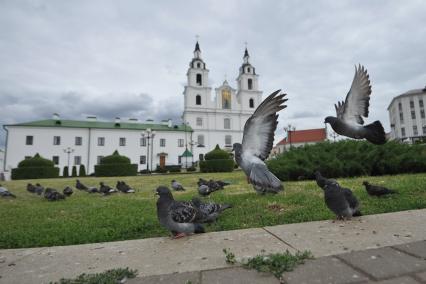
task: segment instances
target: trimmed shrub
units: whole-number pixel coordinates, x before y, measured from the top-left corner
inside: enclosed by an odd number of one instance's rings
[[[152,172],[146,169],[138,171],[141,173],[139,174],[149,174]]]
[[[165,166],[165,167],[170,173],[174,173],[181,172],[181,166],[179,165],[168,165],[170,166]]]
[[[130,164],[130,159],[127,157],[119,155],[117,149],[112,155],[102,158],[99,165],[95,165],[95,176],[135,176],[137,173],[137,164]]]
[[[231,156],[228,152],[221,149],[216,145],[215,149],[205,154],[205,160],[199,162],[201,172],[232,172],[234,168],[234,161]]]
[[[55,178],[59,177],[59,168],[55,167],[53,161],[43,158],[37,153],[35,156],[29,159],[26,159],[20,162],[19,163],[17,168],[12,169],[12,174],[11,178],[14,180],[23,179],[30,179],[51,178]]]
[[[186,171],[188,172],[192,172],[196,171],[196,168],[192,166],[192,167],[187,168]]]
[[[167,171],[168,171],[166,167],[160,167],[159,164],[156,168],[155,172],[160,173],[167,173]]]
[[[220,149],[219,145],[215,145],[217,146],[211,151],[205,154],[204,159],[204,160],[208,161],[209,160],[215,160],[226,159],[230,159],[230,153],[221,149]]]
[[[63,168],[63,172],[62,177],[69,177],[69,170],[68,166],[66,166]]]
[[[77,167],[74,165],[72,168],[72,177],[77,177]]]
[[[84,165],[80,165],[79,170],[79,175],[80,177],[84,177],[86,176],[86,172],[85,167]]]

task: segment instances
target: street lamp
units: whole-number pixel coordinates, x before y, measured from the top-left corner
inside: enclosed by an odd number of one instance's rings
[[[291,132],[292,132],[296,130],[296,128],[290,124],[289,123],[287,127],[284,127],[284,131],[288,132],[287,133],[287,135],[289,139],[290,148],[292,147],[291,140]]]
[[[65,148],[67,149],[63,149],[64,153],[67,153],[68,158],[68,162],[67,163],[69,169],[70,166],[70,154],[74,152],[74,149],[73,149],[69,147]]]
[[[146,161],[147,165],[147,172],[149,172],[149,165],[150,161],[149,159],[150,143],[150,139],[154,140],[153,139],[156,133],[150,128],[149,128],[142,132],[142,138],[146,138],[147,140],[147,157]],[[154,153],[151,153],[151,157],[153,154]],[[153,145],[153,140],[152,143]],[[151,167],[152,169],[152,164]]]

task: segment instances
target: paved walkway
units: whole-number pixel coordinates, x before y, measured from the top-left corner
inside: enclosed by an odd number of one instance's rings
[[[158,238],[82,245],[40,248],[0,250],[0,283],[47,283],[58,280],[62,277],[71,278],[83,273],[101,272],[111,268],[128,267],[139,271],[138,278],[127,281],[130,283],[278,283],[274,277],[236,267],[231,267],[226,263],[222,248],[228,248],[239,258],[246,258],[259,254],[263,249],[266,253],[302,250],[310,250],[316,258],[299,267],[293,272],[285,274],[284,279],[289,283],[377,283],[426,283],[426,209],[384,214],[365,216],[345,222],[323,221],[241,230],[207,233],[177,240],[166,238]]]

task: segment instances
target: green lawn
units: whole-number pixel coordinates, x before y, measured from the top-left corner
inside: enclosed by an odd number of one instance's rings
[[[204,174],[160,175],[119,178],[137,189],[137,194],[117,194],[106,197],[96,194],[90,194],[76,190],[71,197],[59,202],[49,202],[43,198],[29,193],[25,190],[27,182],[40,182],[42,185],[62,189],[67,185],[75,186],[75,178],[6,182],[2,184],[19,197],[15,199],[0,199],[0,248],[14,248],[77,244],[165,236],[169,233],[162,228],[157,220],[156,214],[154,190],[158,185],[169,185],[172,179],[177,179],[187,188],[187,192],[174,193],[175,198],[183,200],[198,195],[196,183],[199,177],[228,180],[233,184],[223,190],[212,194],[209,200],[235,205],[232,209],[226,211],[215,224],[206,226],[207,231],[229,230],[335,218],[333,214],[324,206],[322,190],[312,181],[284,182],[285,191],[275,196],[258,196],[247,183],[242,171],[230,173]],[[400,193],[386,198],[372,198],[367,195],[361,183],[366,178],[339,179],[340,184],[353,190],[361,202],[363,214],[372,214],[413,209],[426,208],[426,174],[368,177],[369,182],[385,185],[396,190]],[[87,178],[81,179],[85,185],[98,185],[100,180],[114,187],[118,178]]]

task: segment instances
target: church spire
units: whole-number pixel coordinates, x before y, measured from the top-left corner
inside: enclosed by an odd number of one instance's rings
[[[201,59],[201,51],[198,40],[197,39],[194,51],[194,58],[198,58]]]
[[[249,63],[249,59],[250,57],[248,51],[246,46],[243,58],[244,59],[244,63],[248,64]]]

